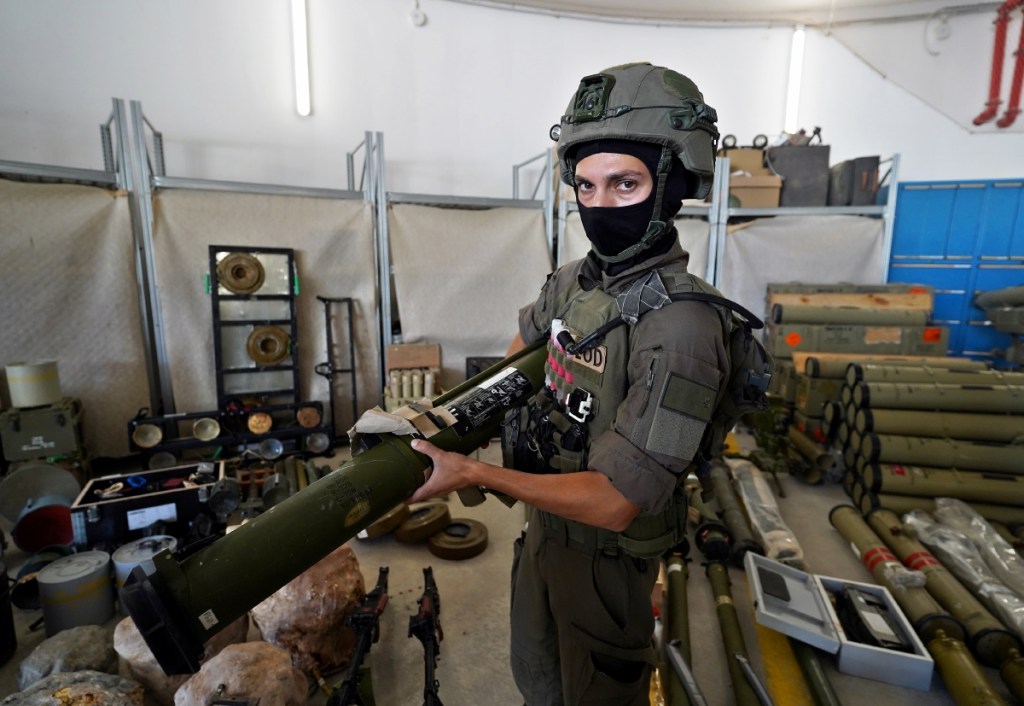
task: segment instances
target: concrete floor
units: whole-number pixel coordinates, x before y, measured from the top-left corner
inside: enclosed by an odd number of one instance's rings
[[[497,704],[513,706],[523,703],[508,672],[508,600],[512,542],[522,529],[524,513],[520,506],[510,509],[493,499],[475,508],[464,508],[454,496],[449,502],[452,518],[475,518],[488,526],[489,546],[481,556],[462,561],[443,560],[431,554],[425,545],[402,544],[390,536],[351,542],[369,588],[375,582],[379,566],[389,566],[389,603],[381,620],[380,641],[372,648],[370,658],[376,702],[382,706],[416,705],[422,703],[423,653],[419,640],[407,637],[409,619],[422,592],[423,567],[432,566],[441,599],[441,622],[444,632],[436,675],[441,699],[446,706]],[[790,477],[782,477],[786,497],[777,499],[784,518],[801,542],[808,565],[818,574],[871,583],[871,576],[828,521],[829,509],[848,500],[839,486],[808,486]],[[734,703],[711,591],[696,549],[691,550],[688,586],[693,670],[709,704],[723,706]],[[851,705],[871,702],[874,706],[947,706],[955,703],[936,673],[930,691],[902,688],[837,672],[835,658],[822,654],[823,665],[842,703]],[[733,593],[752,664],[763,680],[766,674],[744,571],[730,568]],[[40,614],[14,609],[19,641],[17,655],[0,669],[0,698],[16,691],[17,664],[43,639],[42,630],[26,633],[27,628]],[[1013,703],[995,670],[983,669],[993,687]],[[500,455],[494,445],[479,453],[483,460],[494,462]],[[20,559],[15,549],[7,557],[9,574],[16,570]],[[323,704],[327,698],[320,692],[310,698],[312,704]],[[332,686],[341,682],[342,674],[327,679]]]

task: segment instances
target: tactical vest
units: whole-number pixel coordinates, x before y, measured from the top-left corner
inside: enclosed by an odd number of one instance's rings
[[[510,415],[503,429],[502,439],[507,465],[535,472],[574,472],[587,468],[587,451],[594,434],[610,428],[619,407],[628,392],[627,365],[630,352],[632,326],[619,326],[608,331],[599,344],[574,357],[566,354],[564,341],[571,339],[558,335],[564,330],[574,342],[620,318],[620,306],[614,297],[599,288],[581,292],[577,286],[561,294],[553,309],[560,314],[553,319],[545,368],[545,388],[517,414]],[[571,537],[577,536],[597,550],[615,546],[631,555],[643,558],[657,557],[686,538],[686,499],[679,488],[673,495],[666,509],[654,515],[640,513],[622,533],[600,530],[543,512],[545,525],[562,529]],[[668,293],[700,291],[718,294],[717,290],[693,275],[685,272],[659,272]],[[653,394],[653,379],[648,379],[647,395]],[[572,448],[582,434],[582,442],[578,451]]]

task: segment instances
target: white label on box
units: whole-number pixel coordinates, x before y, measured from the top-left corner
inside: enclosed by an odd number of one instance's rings
[[[177,521],[176,503],[167,504],[129,511],[126,513],[128,526],[129,530],[138,530],[149,526],[158,521],[166,521],[173,522]]]
[[[204,628],[209,629],[213,627],[219,622],[211,608],[197,617]]]

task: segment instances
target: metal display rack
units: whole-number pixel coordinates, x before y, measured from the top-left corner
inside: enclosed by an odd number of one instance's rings
[[[219,410],[175,414],[153,417],[139,416],[127,424],[130,450],[149,456],[164,452],[178,456],[185,451],[207,449],[257,447],[269,438],[282,442],[280,451],[311,451],[310,438],[317,434],[328,435],[328,429],[319,421],[313,426],[304,426],[297,421],[298,410],[311,409],[319,420],[323,420],[323,408],[321,402],[306,402],[301,404],[253,405],[231,404]],[[136,441],[139,427],[146,424],[158,427],[162,432],[162,439],[156,444],[141,446]],[[220,432],[213,438],[197,438],[193,426],[200,419],[213,419],[220,425]],[[247,425],[248,419],[254,414],[267,414],[274,424],[268,431],[260,433],[251,432]]]
[[[218,406],[222,409],[239,397],[254,397],[268,403],[275,400],[299,403],[299,386],[297,352],[296,294],[298,283],[295,267],[294,250],[281,248],[232,247],[212,244],[209,248],[210,288],[214,334],[215,368]],[[273,283],[270,277],[251,293],[236,293],[227,279],[219,274],[219,266],[227,257],[243,256],[261,270],[260,279],[266,277],[261,272],[281,268],[274,265],[284,263],[284,278],[278,276]],[[258,359],[263,344],[275,350],[266,351],[274,360],[262,365]],[[248,332],[246,345],[241,343],[241,334]]]

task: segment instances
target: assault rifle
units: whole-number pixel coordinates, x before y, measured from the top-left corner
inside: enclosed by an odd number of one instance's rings
[[[379,620],[388,602],[388,567],[380,567],[377,583],[374,588],[363,597],[359,604],[345,620],[345,625],[354,631],[357,637],[356,645],[344,680],[340,686],[332,692],[327,702],[327,706],[367,706],[360,691],[360,680],[363,675],[362,663],[372,644],[379,640]],[[369,700],[369,704],[373,704],[372,695]],[[369,691],[372,694],[372,684]]]
[[[440,608],[439,594],[433,576],[431,567],[423,568],[424,578],[424,592],[418,600],[418,612],[410,617],[408,637],[417,637],[422,643],[424,648],[425,679],[424,694],[424,706],[443,706],[438,694],[439,683],[435,677],[436,662],[439,656],[439,642],[444,638],[439,620]]]

